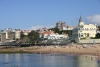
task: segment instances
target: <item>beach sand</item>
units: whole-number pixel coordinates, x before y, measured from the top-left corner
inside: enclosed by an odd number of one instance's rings
[[[91,45],[86,47],[85,49],[82,45],[66,46],[59,46],[61,47],[57,46],[40,46],[42,47],[38,46],[38,49],[30,50],[24,50],[24,51],[32,53],[35,53],[46,54],[50,53],[49,54],[51,53],[55,53],[68,54],[80,54],[93,55],[100,55],[100,45],[99,44],[95,44],[97,45],[91,46]]]
[[[79,54],[83,55],[81,54],[86,55],[93,55],[100,56],[100,44],[96,44],[93,46],[92,44],[88,44],[88,45],[85,49],[82,45],[81,43],[81,45],[75,44],[74,45],[62,46],[37,46],[23,47],[12,47],[6,48],[2,47],[2,50],[1,48],[0,53],[18,53],[16,52],[21,53],[33,53],[46,54],[56,53],[67,54],[78,54],[81,55]]]

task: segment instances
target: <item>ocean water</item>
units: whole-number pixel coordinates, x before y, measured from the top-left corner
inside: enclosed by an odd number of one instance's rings
[[[31,54],[25,53],[21,54],[19,53],[15,53],[13,54],[0,54],[0,67],[100,67],[100,62],[97,61],[100,61],[96,58],[98,57],[93,57],[92,60],[90,55],[87,55],[87,58],[86,55],[79,55],[65,54],[41,54],[43,55],[39,54]]]

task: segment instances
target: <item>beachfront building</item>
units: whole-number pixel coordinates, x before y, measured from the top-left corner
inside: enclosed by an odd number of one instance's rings
[[[0,42],[13,41],[17,39],[20,39],[20,29],[14,29],[8,28],[4,30],[0,30]]]
[[[95,24],[84,24],[84,23],[81,16],[80,17],[79,22],[77,27],[72,30],[72,40],[76,42],[79,42],[80,39],[88,39],[95,38],[95,36],[97,32],[97,25]]]
[[[62,35],[56,34],[51,35],[47,36],[47,39],[63,39],[69,37],[65,34],[60,34]]]
[[[68,35],[66,34],[61,34],[55,33],[52,31],[47,31],[45,32],[41,32],[39,36],[41,37],[39,38],[48,39],[63,39],[68,37]]]

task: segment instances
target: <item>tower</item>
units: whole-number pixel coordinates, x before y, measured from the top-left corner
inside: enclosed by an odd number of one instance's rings
[[[78,26],[83,26],[84,24],[84,23],[81,16],[80,15]]]

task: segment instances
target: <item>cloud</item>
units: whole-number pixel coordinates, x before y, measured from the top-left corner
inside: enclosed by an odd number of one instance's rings
[[[95,24],[100,25],[100,14],[96,14],[96,15],[89,16],[86,18],[87,22],[87,23],[91,23]]]
[[[43,28],[47,28],[47,29],[55,27],[54,25],[47,26],[37,25],[38,26],[33,26],[33,27],[29,29],[33,30],[37,30]]]

